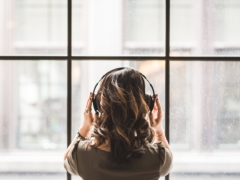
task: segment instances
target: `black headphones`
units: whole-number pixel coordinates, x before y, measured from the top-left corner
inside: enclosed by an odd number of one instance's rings
[[[156,94],[155,93],[154,89],[152,85],[149,81],[141,72],[137,71],[138,72],[139,72],[142,77],[148,82],[152,90],[153,94],[153,95],[147,94],[145,94],[145,100],[149,108],[150,112],[152,112],[154,104],[155,98],[155,96],[152,96]],[[111,70],[104,74],[94,87],[93,91],[93,95],[94,93],[96,88],[99,83],[106,75],[112,73],[110,72],[118,71],[124,69],[132,69],[128,67],[118,67],[120,68],[116,68]],[[100,101],[96,98],[98,97],[94,96],[92,102],[93,102],[93,106],[96,113],[99,113],[100,111]],[[136,71],[135,68],[134,70]]]

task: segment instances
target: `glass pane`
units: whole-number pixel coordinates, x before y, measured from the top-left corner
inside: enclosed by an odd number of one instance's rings
[[[73,37],[74,47],[73,54],[77,55],[81,54],[94,55],[117,55],[130,54],[134,55],[138,54],[149,55],[164,55],[165,29],[165,0],[153,0],[149,1],[141,0],[136,1],[132,0],[119,0],[111,1],[113,0],[95,1],[81,1],[73,0],[74,7],[73,12]]]
[[[66,61],[42,61],[0,61],[0,138],[0,179],[17,179],[21,180],[30,179],[66,179],[66,174],[63,165],[63,155],[66,148],[67,140],[66,128],[67,124],[66,119],[67,76],[66,67]]]
[[[0,3],[0,40],[0,55],[18,55],[22,54],[27,55],[66,55],[67,49],[67,0],[56,0],[46,1],[48,0],[36,1],[24,0],[16,1],[2,0]]]
[[[72,0],[72,44],[72,52],[74,55],[78,55],[87,54],[88,46],[87,48],[88,31],[87,33],[88,27],[88,20],[89,22],[88,15],[88,1],[78,0]]]
[[[182,55],[186,56],[195,55],[240,55],[240,1],[236,0],[224,0],[212,1],[194,0],[196,1],[184,0],[180,1],[176,0],[171,0],[171,30],[170,34],[171,42],[171,55],[176,56]]]
[[[196,179],[217,180],[222,179],[235,180],[240,178],[240,127],[240,79],[238,78],[240,74],[240,62],[202,62],[172,61],[170,75],[171,79],[170,104],[170,141],[174,156],[174,164],[171,179],[175,180],[184,179]]]
[[[137,0],[126,0],[124,4],[123,19],[123,54],[130,54],[137,55],[135,54],[152,55],[165,55],[165,46],[164,48],[165,40],[165,0],[153,0],[149,1],[141,0],[135,1]]]
[[[155,91],[159,96],[163,109],[165,109],[165,99],[164,95],[165,91],[164,92],[165,83],[164,85],[165,79],[165,65],[164,61],[151,60],[147,61],[129,61],[127,60],[123,61],[116,60],[112,61],[73,61],[72,78],[72,95],[73,102],[72,109],[73,109],[72,122],[73,126],[72,127],[73,136],[75,137],[75,135],[82,121],[82,115],[84,110],[86,106],[86,103],[89,93],[93,91],[93,89],[96,84],[105,73],[110,70],[119,67],[131,67],[136,69],[143,73],[146,76],[153,86]],[[146,81],[146,87],[148,93],[152,94],[152,91],[148,83]]]

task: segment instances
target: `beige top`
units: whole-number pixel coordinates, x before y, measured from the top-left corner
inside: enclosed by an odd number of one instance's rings
[[[152,144],[148,144],[145,148],[145,154],[140,158],[132,158],[131,163],[122,164],[112,163],[109,158],[110,154],[111,153],[95,148],[88,147],[89,141],[83,140],[78,139],[75,144],[69,152],[68,156],[64,162],[64,166],[67,171],[72,174],[81,176],[83,180],[157,180],[160,176],[164,176],[168,174],[171,168],[172,164],[172,155],[170,151],[166,148],[162,142]]]

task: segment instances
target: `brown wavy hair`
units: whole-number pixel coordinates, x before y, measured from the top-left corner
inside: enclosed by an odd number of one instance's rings
[[[145,101],[145,83],[143,78],[139,72],[133,69],[127,68],[120,70],[114,70],[107,74],[101,82],[97,97],[101,103],[100,115],[98,117],[95,122],[94,130],[92,135],[95,139],[95,143],[91,146],[96,147],[108,142],[110,146],[111,161],[119,163],[129,162],[131,158],[138,158],[145,154],[144,147],[147,144],[153,141],[154,133],[145,117],[149,111],[149,108]]]

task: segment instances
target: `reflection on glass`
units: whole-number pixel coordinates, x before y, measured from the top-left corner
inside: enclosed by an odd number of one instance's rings
[[[224,0],[212,1],[194,0],[196,1],[184,0],[180,1],[176,0],[171,0],[171,30],[170,34],[171,42],[171,55],[175,56],[204,55],[235,55],[235,56],[240,54],[240,25],[239,21],[240,11],[240,1],[236,0]]]
[[[65,55],[67,51],[67,0],[36,1],[23,0],[17,1],[2,0],[0,3],[0,47],[0,54],[5,55],[17,55],[21,54],[30,55],[46,55],[50,54],[53,55],[58,54]]]
[[[240,168],[235,168],[240,166],[240,133],[240,105],[239,101],[240,97],[240,85],[239,74],[240,62],[201,62],[173,61],[171,64],[171,70],[170,75],[171,79],[170,90],[170,142],[174,153],[175,161],[172,173],[171,179],[177,180],[181,179],[206,179],[210,180],[225,179],[234,180],[239,179]]]
[[[0,138],[0,179],[13,179],[17,177],[21,179],[31,178],[36,179],[45,179],[64,178],[65,176],[63,165],[63,152],[66,147],[66,123],[66,111],[67,83],[66,62],[62,61],[46,61],[0,61]],[[21,174],[20,178],[16,174]]]

